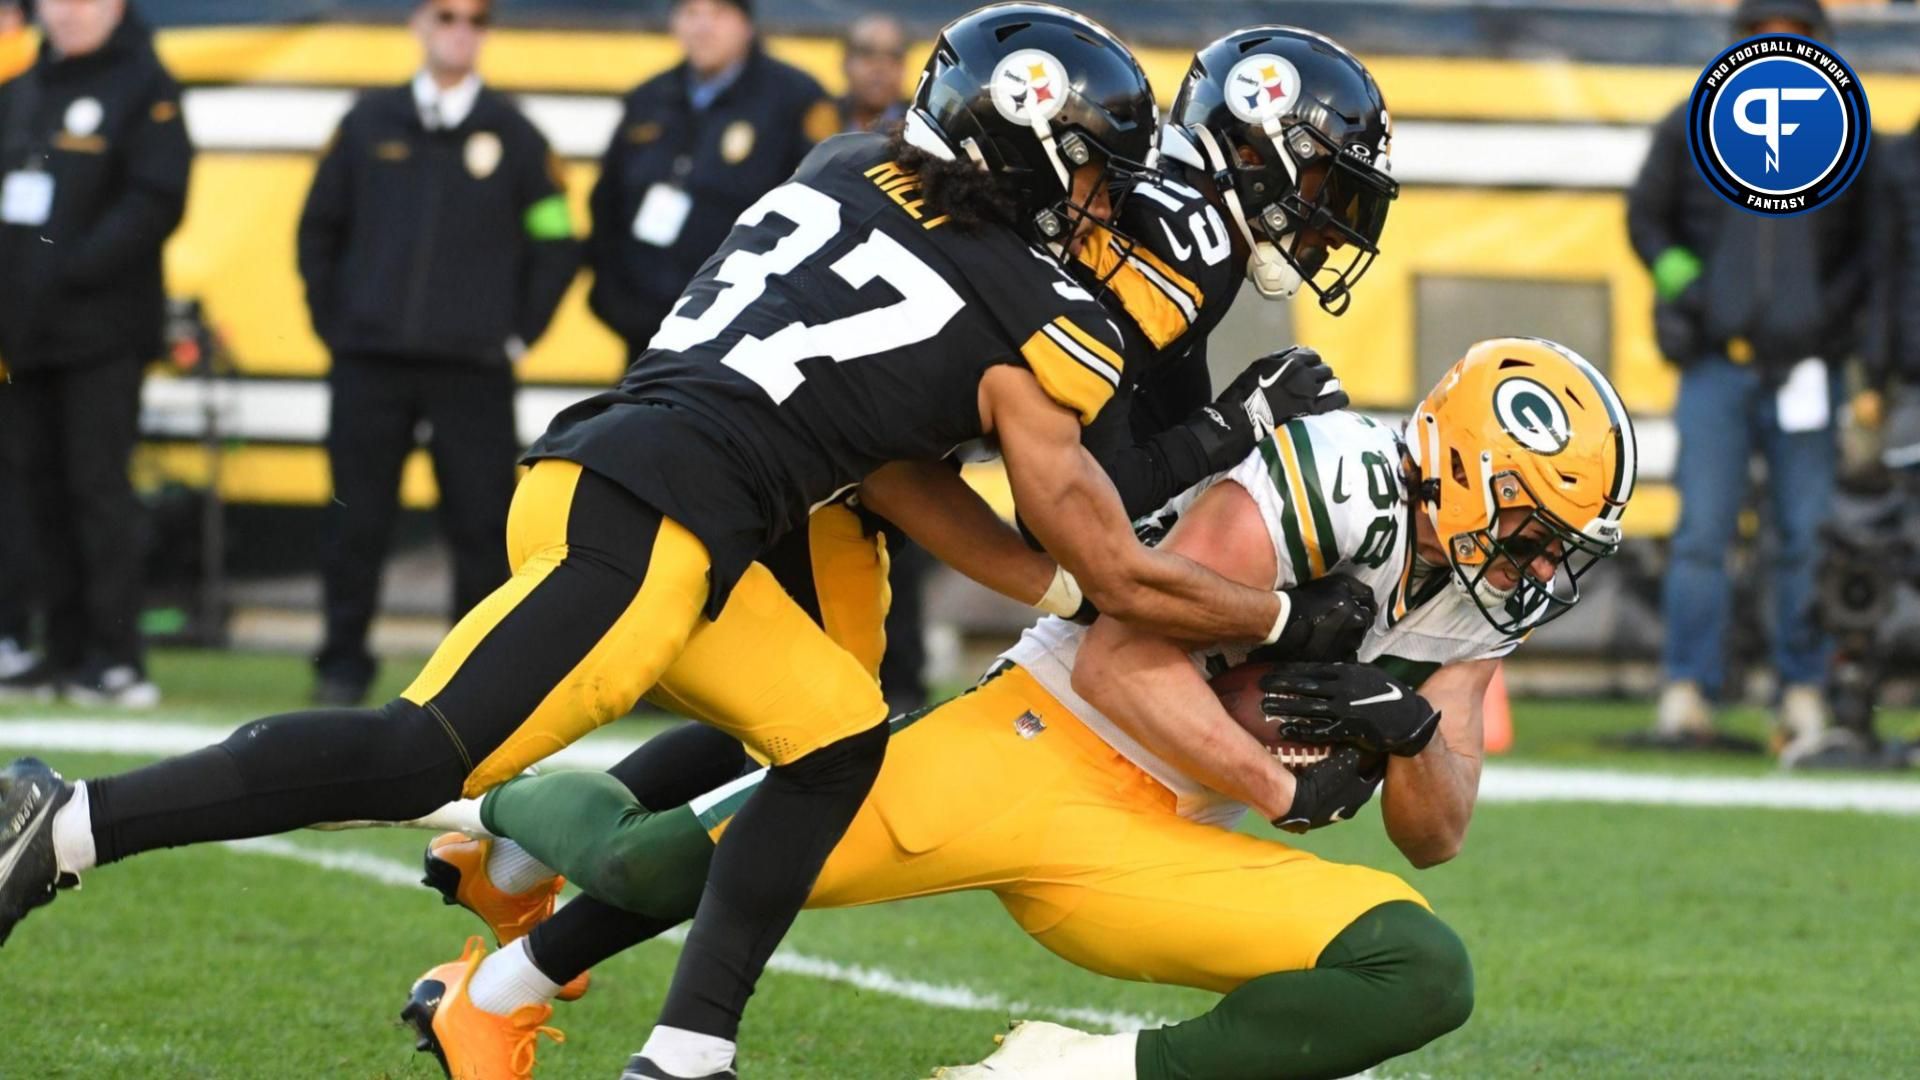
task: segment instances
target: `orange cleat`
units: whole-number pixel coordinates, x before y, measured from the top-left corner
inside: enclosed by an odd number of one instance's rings
[[[485,952],[479,936],[469,938],[460,959],[428,970],[415,984],[400,1018],[417,1030],[416,1050],[433,1053],[450,1080],[532,1080],[538,1036],[545,1035],[557,1043],[565,1041],[561,1032],[544,1024],[552,1015],[551,1005],[524,1005],[506,1017],[486,1012],[474,1005],[468,995],[468,986]]]
[[[430,842],[424,856],[425,874],[422,883],[440,892],[446,904],[463,906],[483,920],[492,931],[497,945],[503,946],[530,933],[534,927],[553,915],[556,897],[565,882],[560,876],[519,894],[506,893],[493,884],[485,870],[493,839],[469,837],[456,831],[439,835]],[[584,972],[563,986],[557,997],[564,1001],[576,1001],[588,991],[592,973]]]

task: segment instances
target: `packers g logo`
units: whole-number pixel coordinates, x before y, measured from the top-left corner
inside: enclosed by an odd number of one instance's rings
[[[1512,377],[1496,386],[1493,405],[1496,418],[1505,432],[1529,450],[1544,455],[1555,455],[1564,450],[1571,441],[1570,423],[1563,405],[1551,391],[1537,381],[1522,377]]]
[[[1793,215],[1817,208],[1844,191],[1862,170],[1871,133],[1866,95],[1849,65],[1823,43],[1793,34],[1764,34],[1736,43],[1708,65],[1688,102],[1688,141],[1697,169],[1719,195],[1751,213],[1773,216]]]
[[[1242,121],[1258,124],[1293,111],[1299,97],[1301,78],[1296,68],[1285,58],[1272,54],[1256,53],[1240,60],[1229,71],[1225,85],[1226,103],[1233,114]]]
[[[1037,120],[1049,120],[1061,111],[1072,88],[1061,61],[1040,49],[1018,50],[1004,58],[997,67],[992,80],[991,97],[996,108],[1009,122],[1030,126]]]

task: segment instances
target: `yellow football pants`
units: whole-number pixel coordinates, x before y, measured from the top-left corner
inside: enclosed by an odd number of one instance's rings
[[[1172,794],[1094,735],[1022,669],[1015,667],[895,732],[876,786],[821,874],[808,907],[844,907],[970,889],[991,889],[1023,929],[1050,950],[1081,967],[1113,977],[1227,991],[1261,974],[1310,968],[1331,939],[1368,910],[1393,900],[1426,901],[1399,877],[1369,868],[1332,863],[1284,843],[1185,820],[1175,814]],[[716,839],[751,787],[740,783],[697,801],[692,806]]]
[[[876,684],[858,659],[832,642],[757,563],[741,578],[719,621],[704,618],[710,559],[699,539],[606,480],[569,461],[542,460],[529,470],[516,490],[508,522],[508,553],[514,576],[458,622],[402,697],[434,713],[470,760],[465,795],[480,794],[621,714],[655,685],[695,715],[735,736],[764,759],[780,765],[872,727],[887,715]]]

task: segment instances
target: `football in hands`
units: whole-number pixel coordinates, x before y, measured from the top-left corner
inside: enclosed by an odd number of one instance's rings
[[[1285,766],[1294,771],[1319,763],[1329,757],[1335,748],[1329,745],[1315,745],[1281,740],[1277,733],[1277,723],[1266,715],[1262,707],[1263,692],[1259,681],[1273,666],[1269,661],[1238,664],[1214,677],[1209,683],[1226,712]]]

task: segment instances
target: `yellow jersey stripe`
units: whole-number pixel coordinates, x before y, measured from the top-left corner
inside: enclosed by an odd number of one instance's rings
[[[1034,333],[1021,347],[1022,357],[1048,396],[1058,403],[1079,413],[1083,425],[1091,423],[1116,391],[1116,384],[1068,351],[1060,342],[1066,336],[1050,325]]]
[[[1117,385],[1125,363],[1120,355],[1100,340],[1077,326],[1071,319],[1061,315],[1054,320],[1053,325],[1063,330],[1076,342],[1100,362],[1105,364],[1111,371],[1111,381]],[[1099,363],[1089,365],[1100,371]]]

